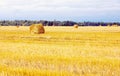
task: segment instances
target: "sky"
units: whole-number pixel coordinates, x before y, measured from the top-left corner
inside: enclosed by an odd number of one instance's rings
[[[81,22],[85,21],[102,22],[120,22],[120,0],[0,0],[0,20],[48,20],[53,21],[51,20],[67,21],[65,20]]]

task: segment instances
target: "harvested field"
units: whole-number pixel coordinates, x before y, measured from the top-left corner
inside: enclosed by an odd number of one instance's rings
[[[0,29],[0,76],[38,76],[42,75],[49,76],[120,76],[120,27],[91,27],[79,27],[78,29],[74,29],[73,27],[52,27],[47,26],[43,28],[45,28],[45,34],[30,34],[28,26],[19,26],[21,27],[17,28],[14,26],[1,26]]]

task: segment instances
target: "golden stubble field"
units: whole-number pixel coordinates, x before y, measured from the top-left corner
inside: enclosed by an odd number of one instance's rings
[[[120,27],[79,27],[78,29],[71,27],[52,27],[46,26],[45,29],[46,33],[38,35],[30,34],[29,29],[30,28],[26,26],[22,26],[18,28],[14,26],[0,26],[0,76],[120,76]]]

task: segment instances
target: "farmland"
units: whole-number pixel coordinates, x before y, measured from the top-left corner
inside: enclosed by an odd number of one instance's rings
[[[120,27],[104,27],[100,26],[96,27],[88,26],[90,27],[81,27],[77,28],[60,26],[45,26],[45,34],[30,34],[29,27],[27,26],[21,26],[18,28],[15,26],[0,26],[0,76],[41,76],[39,75],[46,76],[120,76]]]

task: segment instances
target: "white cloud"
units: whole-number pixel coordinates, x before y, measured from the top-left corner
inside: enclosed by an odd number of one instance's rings
[[[54,7],[55,8],[60,7],[64,7],[79,8],[86,8],[90,7],[94,8],[98,7],[107,6],[105,7],[112,6],[108,8],[115,7],[117,7],[117,9],[119,5],[120,7],[120,1],[116,0],[103,0],[105,1],[97,0],[2,0],[2,4],[5,4],[1,6],[5,7],[9,7],[7,8],[12,7],[14,7],[18,6],[24,9],[24,6],[31,7],[37,7],[35,8],[40,7],[45,7],[49,8]]]
[[[0,12],[1,16],[8,15],[8,16],[13,15],[15,15],[15,17],[19,16],[23,16],[23,17],[27,15],[27,16],[31,16],[31,15],[36,17],[36,16],[40,15],[39,16],[43,17],[47,16],[56,17],[54,16],[63,17],[80,17],[85,16],[83,17],[87,16],[85,17],[91,16],[89,17],[96,16],[103,16],[108,14],[108,13],[114,16],[116,13],[120,12],[120,0],[101,0],[103,1],[99,0],[0,0],[0,10],[3,12]],[[116,14],[119,16],[120,16],[120,15]]]

